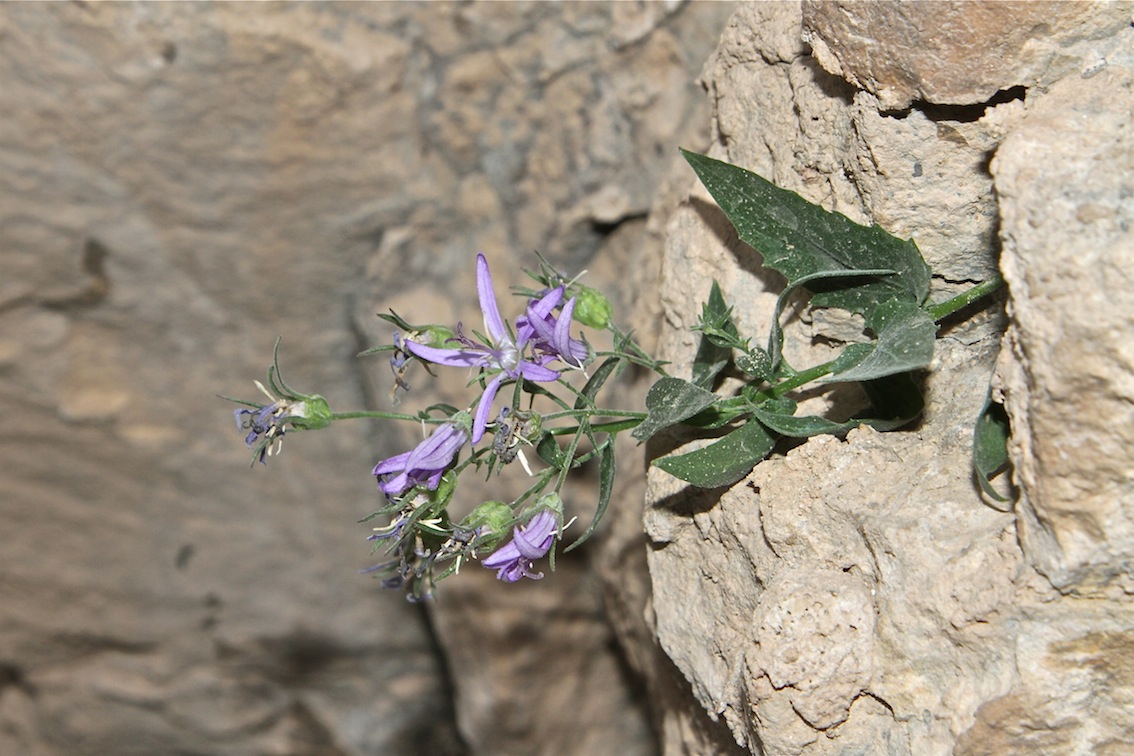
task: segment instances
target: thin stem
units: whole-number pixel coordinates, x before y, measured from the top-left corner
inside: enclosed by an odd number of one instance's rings
[[[575,465],[575,453],[583,434],[583,430],[582,426],[578,426],[575,433],[567,447],[564,451],[568,463],[559,471],[554,489],[556,492],[560,491],[565,483],[568,473]]]
[[[619,432],[637,427],[646,416],[642,412],[642,417],[631,419],[592,424],[590,426],[591,430],[596,432],[611,433]],[[555,436],[565,435],[577,432],[580,426],[566,426],[556,428],[546,429],[548,434]]]
[[[648,413],[636,411],[601,409],[589,409],[571,410],[562,412],[548,413],[542,416],[543,421],[549,421],[558,419],[562,417],[569,417],[573,418],[585,416],[594,417],[598,416],[628,418],[643,420],[648,416]]]
[[[971,288],[964,292],[941,303],[931,306],[926,312],[937,322],[983,297],[1000,289],[1005,283],[1001,276],[997,275]]]
[[[432,418],[423,418],[413,415],[401,413],[395,413],[371,411],[355,411],[353,412],[335,412],[331,414],[331,420],[338,420],[362,418],[385,419],[403,420],[439,424],[447,421],[446,419]]]
[[[828,374],[832,371],[836,361],[832,360],[799,372],[783,381],[757,393],[758,397],[765,400],[781,397],[791,391]]]

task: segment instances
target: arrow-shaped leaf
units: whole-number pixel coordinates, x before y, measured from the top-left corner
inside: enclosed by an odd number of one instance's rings
[[[895,274],[857,282],[851,287],[840,281],[835,287],[814,285],[808,287],[815,294],[812,301],[815,306],[838,307],[863,314],[869,320],[873,310],[881,303],[898,299],[921,305],[928,294],[930,271],[912,240],[900,240],[877,226],[863,227],[838,213],[830,212],[742,168],[683,150],[683,155],[736,229],[740,238],[763,255],[765,266],[783,274],[790,284],[822,271],[883,269],[894,270]]]

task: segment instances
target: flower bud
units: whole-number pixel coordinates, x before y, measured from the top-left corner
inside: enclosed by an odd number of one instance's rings
[[[407,333],[404,339],[426,346],[445,349],[453,349],[460,348],[460,343],[451,341],[457,336],[454,331],[442,325],[431,324]]]
[[[290,406],[291,417],[290,424],[297,430],[316,430],[324,428],[331,424],[333,417],[327,401],[320,395],[303,396],[302,401],[293,402]]]
[[[572,319],[589,327],[601,330],[605,329],[611,324],[612,314],[612,306],[609,300],[596,289],[579,283],[569,286],[568,295],[575,298],[576,302]]]
[[[511,508],[502,501],[487,501],[476,507],[461,523],[461,527],[473,530],[478,530],[482,528],[485,535],[492,534],[502,537],[506,535],[515,518]]]

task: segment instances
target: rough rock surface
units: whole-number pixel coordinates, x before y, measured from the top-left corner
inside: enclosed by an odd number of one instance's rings
[[[1104,62],[1117,40],[1114,35],[1130,24],[1131,4],[1122,2],[1007,2],[983,3],[949,1],[932,4],[892,2],[870,4],[803,0],[804,36],[820,64],[828,71],[877,96],[883,110],[908,109],[913,101],[950,105],[980,104],[1013,87],[1045,87],[1061,78],[1079,72],[1085,59]]]
[[[0,414],[0,506],[7,535],[0,566],[0,753],[550,753],[582,743],[594,753],[650,753],[655,747],[601,616],[587,559],[565,560],[563,579],[543,581],[541,609],[482,574],[477,597],[438,606],[435,618],[355,573],[371,563],[359,518],[377,506],[371,466],[413,438],[360,423],[287,439],[283,456],[253,471],[221,393],[253,399],[279,334],[284,375],[297,389],[324,393],[334,409],[387,408],[388,368],[354,358],[359,349],[390,338],[373,314],[389,308],[446,322],[472,315],[472,255],[486,250],[504,283],[517,283],[535,248],[566,269],[592,268],[591,284],[617,287],[638,248],[650,204],[680,145],[704,136],[708,105],[693,81],[732,8],[727,4],[652,3],[32,4],[0,7]]]
[[[736,10],[701,78],[709,100],[691,83],[734,8],[718,3],[472,3],[412,4],[7,4],[0,14],[0,408],[0,508],[9,534],[0,562],[0,753],[655,753],[1127,753],[1134,747],[1134,559],[1131,353],[1134,34],[1131,3],[749,3]],[[353,573],[371,562],[357,520],[376,506],[370,466],[414,440],[411,433],[341,423],[334,432],[289,435],[284,455],[252,473],[220,393],[251,397],[278,334],[288,382],[326,395],[333,408],[388,408],[389,371],[354,354],[390,337],[373,313],[388,309],[443,322],[474,319],[472,253],[487,251],[500,287],[516,283],[532,249],[604,286],[680,375],[693,356],[692,319],[715,277],[754,334],[765,331],[779,285],[673,157],[676,145],[708,149],[714,152],[857,220],[915,238],[935,272],[934,300],[1002,270],[1009,284],[1007,316],[994,307],[945,324],[925,385],[929,406],[920,424],[900,432],[852,431],[845,440],[818,438],[776,454],[728,492],[695,492],[635,465],[642,452],[624,438],[620,485],[603,534],[541,583],[502,589],[487,570],[463,570],[424,611]],[[1002,512],[983,502],[968,474],[969,436],[991,378],[1012,419],[1016,509]],[[820,362],[858,327],[833,313],[799,312],[786,347],[793,364]],[[436,387],[419,374],[405,407],[461,396],[461,381]],[[816,408],[855,401],[837,392],[809,399]],[[641,401],[632,386],[617,405]],[[569,501],[586,518],[585,496]]]
[[[1134,593],[1134,513],[1131,509],[1131,451],[1134,447],[1134,353],[1123,335],[1134,328],[1134,204],[1134,132],[1129,105],[1134,102],[1134,67],[1130,57],[1087,78],[1076,76],[1060,82],[1043,95],[998,151],[992,166],[1002,207],[1003,269],[1013,291],[1012,324],[1001,372],[1016,433],[1017,480],[1023,493],[1022,508],[1029,524],[1026,545],[1032,559],[1058,588],[1077,595],[1121,598]]]
[[[758,172],[814,201],[917,242],[935,273],[931,298],[938,301],[1001,268],[1009,284],[1007,321],[995,306],[946,323],[924,383],[929,406],[921,423],[900,432],[852,431],[845,440],[817,438],[773,456],[727,492],[697,492],[655,469],[650,473],[645,517],[654,622],[658,638],[707,714],[726,725],[738,745],[753,753],[1121,753],[1134,746],[1130,644],[1134,615],[1130,594],[1132,483],[1130,314],[1134,252],[1130,219],[1134,34],[1130,4],[757,3],[738,8],[702,78],[714,102],[715,155]],[[678,376],[689,367],[695,344],[690,328],[714,277],[753,335],[764,333],[780,282],[736,236],[706,194],[691,183],[691,198],[670,218],[663,268],[661,352]],[[1013,425],[1012,457],[1021,498],[1014,512],[1000,512],[983,501],[969,473],[971,428],[995,372],[997,396],[1005,400]],[[838,318],[802,315],[786,348],[794,365],[827,360],[828,343],[851,336]],[[666,753],[705,752],[702,741],[675,728],[662,742]],[[809,399],[815,405],[848,401],[837,395]]]

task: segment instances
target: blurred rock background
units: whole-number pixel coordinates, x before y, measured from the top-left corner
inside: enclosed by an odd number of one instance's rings
[[[1000,270],[1008,282],[1005,310],[994,304],[942,322],[933,363],[922,378],[929,405],[921,421],[896,433],[853,430],[845,440],[814,438],[758,465],[749,477],[724,493],[691,492],[652,469],[645,512],[654,630],[704,710],[750,752],[772,754],[1069,754],[1134,752],[1134,606],[1130,572],[1134,561],[1134,356],[1129,345],[1134,326],[1134,3],[744,3],[731,19],[703,76],[714,103],[714,155],[738,163],[833,210],[915,240],[935,273],[930,300],[938,302]],[[669,221],[662,267],[664,322],[660,351],[679,375],[694,353],[693,321],[713,277],[728,293],[742,326],[765,334],[780,283],[735,236],[702,189],[697,187]],[[1016,506],[982,498],[970,472],[972,426],[991,384],[1011,418]],[[847,336],[846,323],[805,309],[786,315],[793,365],[822,363]],[[717,748],[675,726],[663,731],[666,752],[712,752]],[[834,394],[816,392],[809,401],[821,404]],[[659,722],[681,721],[684,715],[662,713]]]
[[[1134,3],[480,3],[407,4],[7,4],[0,11],[0,405],[8,431],[0,440],[0,753],[558,754],[1127,753],[1134,749],[1134,588],[1131,300],[1134,150]],[[371,465],[414,441],[413,430],[360,422],[288,437],[283,456],[254,471],[219,393],[253,398],[277,335],[288,382],[325,395],[335,409],[389,407],[386,363],[354,356],[391,335],[375,313],[392,308],[414,320],[475,321],[472,255],[488,253],[499,288],[520,282],[534,250],[610,293],[626,324],[682,371],[693,357],[692,323],[712,279],[720,280],[744,329],[764,333],[778,287],[676,159],[679,144],[737,162],[827,207],[916,240],[935,272],[934,301],[1001,271],[1010,287],[1000,304],[946,322],[926,382],[927,415],[904,431],[812,440],[776,454],[728,492],[692,492],[645,468],[643,450],[624,444],[619,488],[601,534],[540,583],[501,587],[487,570],[469,569],[441,586],[441,600],[415,607],[355,573],[371,563],[359,519],[377,506]],[[968,472],[971,426],[990,385],[1013,421],[1014,507],[982,499]],[[847,334],[845,322],[801,309],[786,348],[801,361],[819,361]],[[462,397],[461,388],[417,373],[406,406]],[[639,404],[645,386],[630,383],[611,404]],[[568,505],[588,517],[585,474]]]
[[[359,520],[379,503],[369,468],[413,439],[413,431],[359,421],[288,439],[282,456],[253,470],[223,394],[255,399],[278,335],[285,378],[298,389],[325,394],[334,409],[388,408],[389,369],[381,359],[359,360],[355,353],[391,336],[374,315],[391,307],[413,318],[449,323],[476,315],[472,257],[487,252],[501,287],[520,282],[536,251],[612,292],[620,305],[651,294],[630,287],[634,257],[647,242],[646,215],[682,144],[707,147],[708,101],[695,81],[732,8],[729,4],[621,3],[105,4],[81,2],[0,7],[0,412],[8,426],[0,441],[0,753],[417,754],[655,751],[645,711],[601,613],[589,555],[566,560],[559,576],[540,585],[544,613],[485,573],[484,602],[417,607],[356,573],[373,562]],[[421,399],[438,401],[419,374]]]

